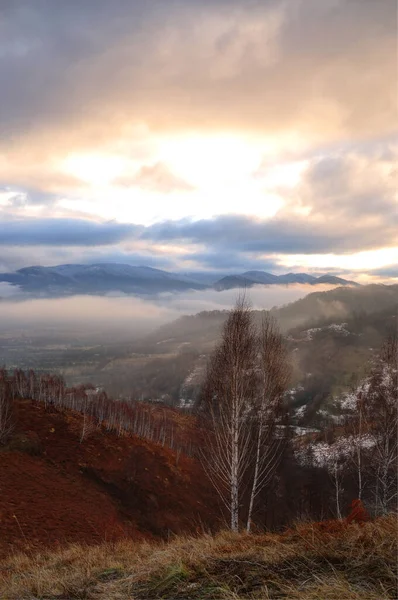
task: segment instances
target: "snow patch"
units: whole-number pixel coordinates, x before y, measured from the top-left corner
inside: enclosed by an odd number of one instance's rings
[[[314,339],[314,335],[319,332],[328,330],[333,332],[338,333],[344,336],[350,335],[350,333],[345,327],[349,324],[345,323],[339,324],[332,324],[328,326],[308,329],[302,332],[306,334],[305,341],[310,341]]]
[[[295,410],[294,413],[294,418],[300,419],[304,417],[307,408],[306,405],[303,405]]]
[[[372,436],[368,434],[360,436],[339,437],[332,445],[325,442],[310,443],[305,449],[300,448],[295,451],[296,456],[301,464],[312,464],[316,466],[330,469],[339,462],[346,459],[354,454],[358,446],[364,449],[372,448],[376,443],[376,439]]]

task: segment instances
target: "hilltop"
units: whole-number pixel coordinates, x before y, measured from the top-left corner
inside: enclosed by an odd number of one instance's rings
[[[387,309],[396,309],[398,302],[398,284],[391,285],[373,284],[359,287],[338,287],[331,290],[320,292],[313,292],[300,299],[280,307],[273,307],[270,312],[275,317],[283,331],[287,332],[294,328],[310,326],[326,319],[343,320],[348,317],[356,315],[366,316]],[[163,343],[168,347],[187,342],[199,348],[211,346],[219,336],[220,330],[228,314],[227,310],[215,310],[211,311],[203,311],[194,315],[184,316],[161,327],[141,341],[140,346]],[[254,310],[255,318],[260,321],[265,311]]]

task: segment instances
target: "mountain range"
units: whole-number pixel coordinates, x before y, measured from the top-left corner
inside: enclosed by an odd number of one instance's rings
[[[239,288],[247,288],[256,285],[306,284],[315,285],[323,284],[343,286],[349,285],[354,286],[359,284],[331,275],[317,277],[304,273],[290,273],[279,276],[262,271],[249,271],[239,274],[222,276],[205,273],[174,273],[146,266],[136,266],[114,263],[85,265],[81,264],[68,264],[51,267],[36,266],[26,267],[14,272],[0,274],[0,281],[17,287],[25,293],[42,296],[67,296],[79,294],[100,295],[118,291],[123,293],[143,296],[165,292],[180,292],[188,290],[196,290],[213,289],[217,291]]]
[[[290,273],[277,276],[273,274],[261,271],[249,271],[239,275],[228,275],[215,282],[213,288],[219,291],[229,289],[251,287],[254,285],[274,285],[303,284],[317,285],[322,284],[345,286],[345,285],[358,286],[356,282],[350,281],[331,275],[325,275],[317,277],[304,273]]]

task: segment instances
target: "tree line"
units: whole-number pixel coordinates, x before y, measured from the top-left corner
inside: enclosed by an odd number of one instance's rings
[[[43,403],[47,409],[52,407],[77,411],[83,415],[80,439],[81,443],[95,428],[103,428],[107,431],[115,432],[119,435],[135,435],[191,456],[194,451],[193,441],[187,439],[181,433],[168,408],[154,407],[140,402],[115,400],[109,397],[104,390],[97,389],[91,384],[85,384],[71,388],[67,387],[62,376],[51,374],[36,374],[32,369],[26,372],[20,369],[10,372],[0,367],[0,443],[4,443],[12,432],[14,425],[13,403],[16,398],[27,399]]]

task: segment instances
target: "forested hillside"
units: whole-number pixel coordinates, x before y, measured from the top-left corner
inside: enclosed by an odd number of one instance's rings
[[[398,286],[371,285],[358,288],[340,288],[326,292],[310,294],[303,299],[270,311],[277,321],[288,340],[294,367],[292,387],[300,391],[297,406],[304,403],[321,408],[329,398],[353,386],[368,368],[368,363],[385,337],[397,329],[398,301]],[[116,394],[127,395],[129,389],[133,397],[158,398],[167,393],[166,401],[175,404],[181,399],[195,399],[204,371],[206,360],[220,335],[222,327],[228,315],[228,311],[211,311],[183,317],[162,327],[132,346],[130,353],[121,358],[109,361],[95,376],[102,385],[107,386]],[[253,310],[255,322],[260,323],[266,312]]]

